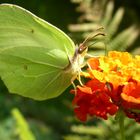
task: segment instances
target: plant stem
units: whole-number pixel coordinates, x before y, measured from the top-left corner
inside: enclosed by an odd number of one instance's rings
[[[119,113],[118,119],[120,130],[121,140],[126,140],[125,137],[125,132],[124,121],[124,117],[125,117],[123,112],[121,110]]]

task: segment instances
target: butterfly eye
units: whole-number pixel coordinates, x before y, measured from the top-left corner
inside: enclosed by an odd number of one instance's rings
[[[88,47],[86,46],[82,43],[79,45],[78,52],[78,54],[82,54]]]

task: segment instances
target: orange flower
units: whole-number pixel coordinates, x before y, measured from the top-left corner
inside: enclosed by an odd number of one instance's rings
[[[140,83],[134,82],[130,82],[126,85],[125,85],[121,94],[121,96],[125,103],[125,108],[129,108],[138,109],[136,108],[140,109]]]

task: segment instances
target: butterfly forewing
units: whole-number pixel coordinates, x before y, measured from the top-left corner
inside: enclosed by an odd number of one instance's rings
[[[8,88],[11,93],[16,93],[26,97],[29,97],[38,100],[42,100],[55,97],[61,94],[71,83],[71,79],[75,74],[72,69],[65,73],[65,68],[69,65],[71,56],[73,57],[75,50],[74,44],[69,37],[60,30],[48,23],[32,14],[26,10],[17,6],[5,4],[6,5],[0,5],[0,75],[5,84]]]

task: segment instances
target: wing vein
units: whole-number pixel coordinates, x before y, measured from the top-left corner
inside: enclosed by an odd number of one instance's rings
[[[44,62],[32,60],[28,58],[28,59],[23,57],[12,55],[8,55],[11,56],[18,58],[23,59],[32,63],[35,63],[47,66],[53,67],[59,69],[63,69],[63,67],[56,66],[52,64],[48,63],[45,62],[44,64]]]
[[[50,81],[44,88],[41,92],[43,93],[49,85],[57,79],[61,74],[62,73],[59,73],[51,80]]]
[[[52,71],[45,73],[40,74],[35,76],[36,75],[29,75],[23,74],[23,77],[32,78],[30,77],[38,78],[42,76],[43,76],[54,73],[55,72],[57,72],[57,70],[53,71]]]

